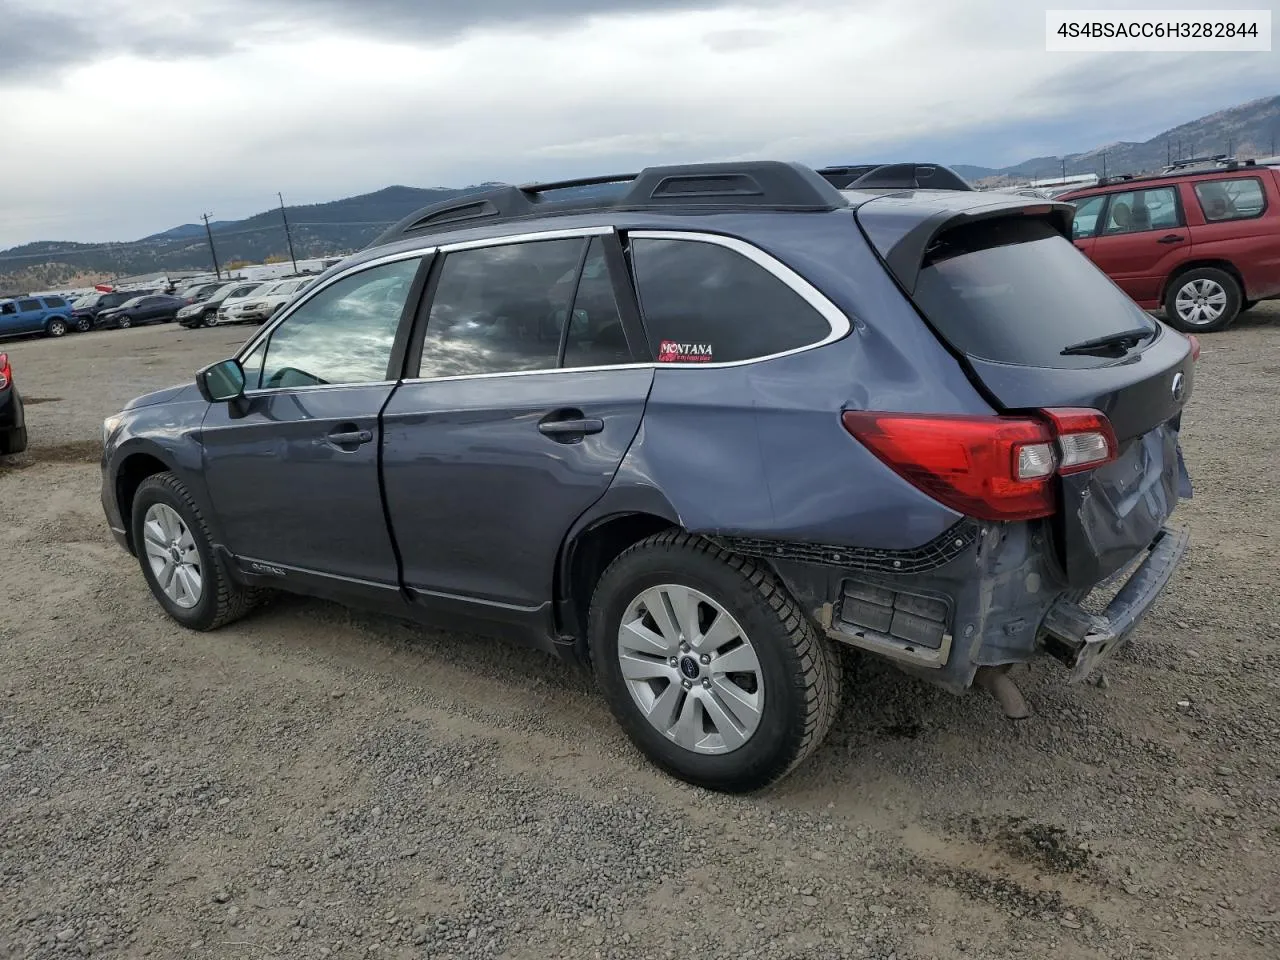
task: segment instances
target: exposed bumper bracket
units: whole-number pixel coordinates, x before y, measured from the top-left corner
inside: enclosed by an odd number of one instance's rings
[[[1101,614],[1090,613],[1068,596],[1051,606],[1041,626],[1046,649],[1070,668],[1069,682],[1078,682],[1088,677],[1100,662],[1122,645],[1155,600],[1167,585],[1189,544],[1189,531],[1164,527],[1150,545],[1147,555]]]

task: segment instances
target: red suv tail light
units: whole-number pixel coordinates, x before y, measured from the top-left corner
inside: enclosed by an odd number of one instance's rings
[[[1093,410],[1059,408],[1042,411],[1040,416],[1015,417],[900,414],[848,411],[841,416],[844,427],[880,460],[921,491],[962,514],[992,521],[1028,520],[1053,514],[1057,504],[1055,476],[1091,469],[1113,460],[1117,451],[1114,433],[1104,414]]]
[[[12,380],[12,370],[6,353],[0,353],[0,389],[6,388]]]

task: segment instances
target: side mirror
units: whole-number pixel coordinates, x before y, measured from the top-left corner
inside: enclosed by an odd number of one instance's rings
[[[215,363],[199,371],[196,376],[196,383],[203,398],[211,403],[236,401],[243,396],[246,382],[244,372],[238,360],[232,358]]]

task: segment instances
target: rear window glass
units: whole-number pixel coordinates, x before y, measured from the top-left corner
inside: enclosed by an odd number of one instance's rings
[[[1266,204],[1261,182],[1256,178],[1205,181],[1195,184],[1194,188],[1206,220],[1213,222],[1256,218],[1265,211]]]
[[[822,342],[833,330],[826,318],[778,277],[740,253],[706,241],[636,237],[631,242],[631,255],[638,291],[638,297],[653,356],[660,363],[744,361],[773,355]]]
[[[1072,368],[1100,366],[1115,359],[1088,355],[1064,356],[1060,352],[1068,346],[1119,332],[1140,329],[1158,330],[1153,320],[1046,221],[1021,218],[981,222],[946,232],[927,253],[913,299],[938,332],[957,350],[979,359],[1029,366]]]
[[[48,297],[44,299],[47,306],[53,308],[61,308],[67,306],[67,301],[60,297]]]

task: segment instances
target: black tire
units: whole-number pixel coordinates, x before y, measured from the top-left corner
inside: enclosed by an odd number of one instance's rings
[[[132,323],[131,319],[126,316],[122,316],[116,319],[116,325],[118,329],[128,329],[131,327]]]
[[[1240,310],[1240,314],[1252,309],[1257,305],[1258,301],[1254,300],[1243,300]]]
[[[64,336],[68,331],[69,325],[66,319],[60,316],[56,316],[51,318],[47,321],[45,331],[47,336],[57,338]]]
[[[201,512],[183,484],[174,474],[166,472],[150,476],[140,484],[134,496],[131,520],[133,542],[144,577],[154,597],[170,617],[187,628],[200,631],[213,630],[239,619],[249,612],[259,599],[259,592],[235,582],[213,551],[211,538]],[[200,599],[192,608],[184,608],[176,604],[165,594],[148,562],[144,546],[144,524],[147,510],[156,503],[166,504],[176,512],[191,533],[200,561],[200,571],[203,582]]]
[[[214,312],[208,313],[202,318],[201,325],[207,327],[212,327],[218,325],[218,317],[216,311]]]
[[[745,558],[721,550],[706,539],[671,530],[645,539],[619,555],[600,578],[592,599],[589,622],[590,651],[595,674],[613,714],[634,744],[655,764],[676,777],[702,787],[727,792],[747,792],[767,786],[793,770],[822,742],[838,712],[841,689],[841,662],[830,641],[817,635],[784,586],[766,569]],[[758,726],[746,743],[728,753],[704,754],[681,747],[651,724],[629,693],[619,662],[618,630],[625,610],[643,589],[670,583],[691,587],[711,598],[733,616],[749,639],[758,659],[766,693]]]
[[[28,434],[26,426],[5,433],[0,433],[0,455],[13,455],[23,453],[28,447]]]
[[[1221,331],[1229,326],[1239,314],[1243,301],[1242,292],[1235,278],[1225,271],[1210,267],[1197,267],[1180,274],[1171,280],[1166,291],[1164,305],[1165,318],[1170,325],[1183,332],[1196,334]],[[1221,288],[1226,294],[1226,306],[1222,313],[1214,320],[1203,322],[1189,322],[1179,315],[1176,305],[1178,293],[1196,281],[1206,281]]]
[[[75,328],[78,332],[83,333],[90,332],[93,327],[93,321],[91,317],[82,317],[76,321]]]

